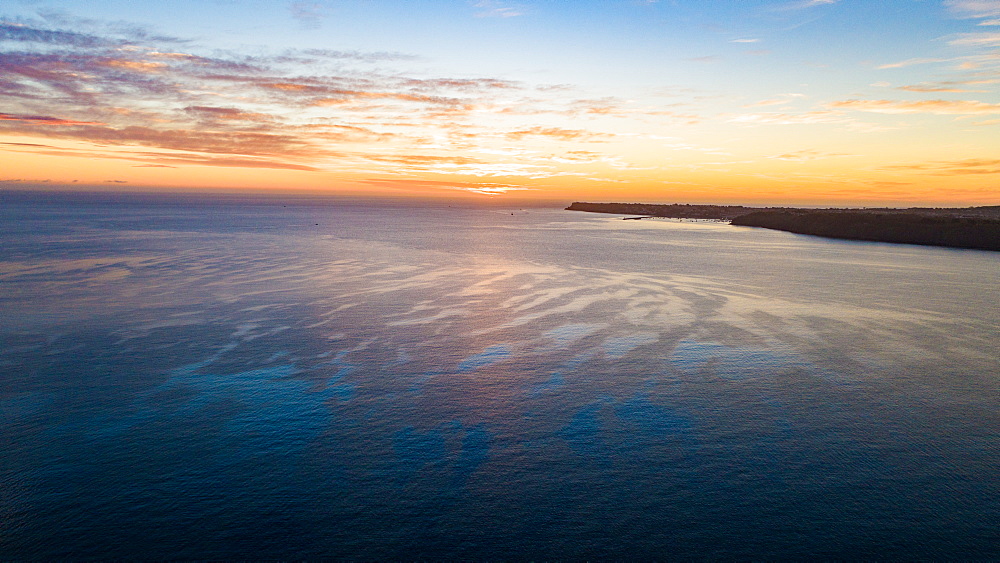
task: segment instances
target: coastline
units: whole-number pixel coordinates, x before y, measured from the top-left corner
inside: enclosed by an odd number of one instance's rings
[[[961,208],[942,208],[812,209],[777,207],[762,208],[708,205],[574,202],[565,210],[635,215],[646,217],[688,218],[725,220],[736,226],[749,226],[836,239],[899,244],[910,244],[979,250],[1000,251],[1000,206],[992,206]]]

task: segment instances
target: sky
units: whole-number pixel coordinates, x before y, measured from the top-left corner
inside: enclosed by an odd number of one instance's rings
[[[258,190],[370,196],[842,206],[1000,205],[1000,0],[196,0],[5,0],[0,6],[0,189],[51,188]]]

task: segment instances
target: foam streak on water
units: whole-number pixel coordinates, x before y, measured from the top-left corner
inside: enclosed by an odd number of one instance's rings
[[[381,206],[351,202],[319,204],[97,200],[16,198],[4,203],[0,226],[0,440],[0,553],[13,558],[305,558],[404,559],[447,558],[991,558],[999,553],[1000,313],[995,303],[1000,267],[998,253],[832,241],[711,223],[636,221],[561,211]]]

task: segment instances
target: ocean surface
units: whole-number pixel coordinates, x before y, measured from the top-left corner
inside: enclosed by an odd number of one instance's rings
[[[38,194],[0,193],[0,559],[184,559],[339,558],[369,560],[488,559],[1000,559],[1000,253],[831,240],[711,222],[642,220],[550,209],[490,208],[330,199]]]

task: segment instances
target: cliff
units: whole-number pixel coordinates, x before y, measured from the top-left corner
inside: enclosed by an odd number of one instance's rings
[[[913,244],[984,250],[1000,250],[1000,206],[957,208],[804,209],[775,207],[771,208],[708,205],[574,202],[566,210],[655,217],[729,220],[734,225],[766,228],[796,233],[851,240]]]
[[[787,210],[783,211],[758,211],[737,217],[732,220],[732,225],[760,227],[796,233],[851,240],[914,244],[985,250],[1000,250],[1000,220],[986,217],[974,217],[952,216],[942,213],[857,211],[803,210]]]
[[[566,210],[656,217],[712,219],[728,220],[761,209],[741,206],[694,205],[684,204],[653,204],[631,203],[601,203],[573,202]]]

